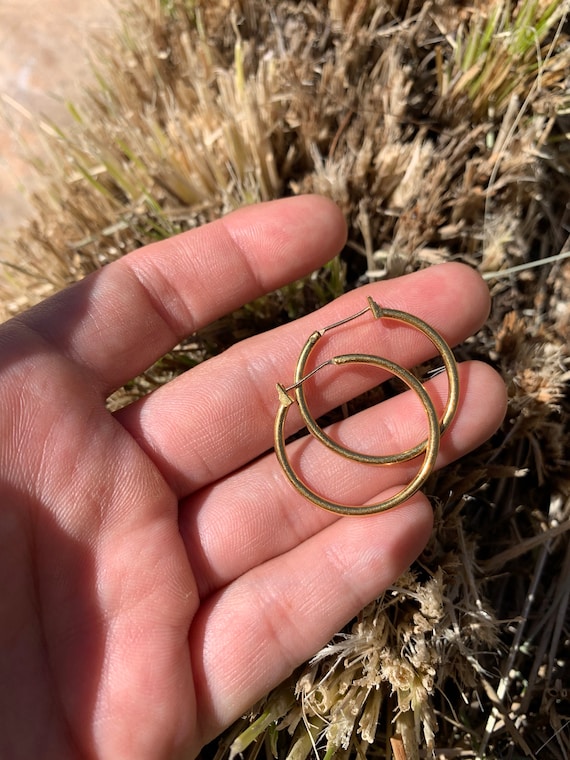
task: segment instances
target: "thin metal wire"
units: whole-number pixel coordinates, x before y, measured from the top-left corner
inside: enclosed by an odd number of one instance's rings
[[[286,387],[280,386],[286,393],[299,387],[307,380],[324,368],[326,366],[328,366],[334,363],[332,359],[324,362],[320,364],[314,369],[291,385]]]
[[[371,306],[368,306],[363,309],[357,313],[350,316],[346,317],[319,330],[319,333],[323,334],[329,331],[345,324],[356,319],[370,311]]]

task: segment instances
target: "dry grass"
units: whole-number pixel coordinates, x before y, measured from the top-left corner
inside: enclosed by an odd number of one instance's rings
[[[273,754],[300,760],[314,753],[327,757],[554,758],[570,756],[570,542],[570,402],[568,393],[570,317],[569,204],[570,197],[568,0],[475,3],[321,0],[269,3],[251,0],[149,2],[130,0],[121,37],[108,44],[100,65],[98,89],[74,109],[76,129],[62,135],[53,124],[43,127],[53,158],[39,171],[52,176],[51,193],[35,200],[37,216],[17,240],[19,270],[8,266],[2,305],[7,315],[139,245],[205,222],[238,205],[310,190],[331,196],[345,212],[350,230],[348,247],[329,268],[237,312],[190,339],[112,401],[116,405],[145,392],[235,340],[298,315],[365,281],[390,277],[440,261],[461,260],[479,269],[489,282],[495,305],[487,326],[457,351],[461,358],[480,358],[498,367],[509,390],[509,412],[500,432],[480,449],[433,477],[429,486],[436,510],[436,527],[429,546],[411,570],[305,666],[215,744],[216,756]]]

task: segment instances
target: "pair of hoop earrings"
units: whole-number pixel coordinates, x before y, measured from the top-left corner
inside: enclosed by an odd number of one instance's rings
[[[312,333],[301,350],[293,384],[287,387],[277,383],[279,402],[274,429],[275,453],[286,476],[298,492],[321,508],[342,515],[370,515],[394,508],[408,499],[423,485],[433,470],[439,449],[440,439],[453,419],[457,409],[459,397],[459,382],[457,364],[450,348],[442,336],[421,319],[406,312],[380,307],[372,298],[368,297],[368,306],[357,313]],[[428,437],[413,447],[392,455],[373,455],[361,453],[343,446],[335,441],[320,428],[308,407],[303,386],[306,381],[326,366],[343,366],[352,364],[367,364],[376,366],[388,371],[404,382],[420,399],[428,420]],[[296,402],[308,431],[318,440],[334,452],[351,460],[370,465],[386,465],[410,461],[425,452],[421,467],[410,483],[394,495],[380,502],[359,506],[352,506],[328,499],[312,490],[294,471],[286,452],[284,428],[288,410]],[[406,369],[387,359],[374,355],[357,353],[334,356],[307,373],[305,369],[310,356],[317,342],[329,331],[364,315],[369,312],[377,319],[388,319],[404,323],[421,331],[441,354],[448,378],[448,396],[445,410],[439,420],[433,403],[420,381]]]

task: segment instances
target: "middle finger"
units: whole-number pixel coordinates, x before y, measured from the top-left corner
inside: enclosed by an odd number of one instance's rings
[[[291,383],[300,349],[311,332],[362,310],[369,294],[384,307],[409,311],[427,322],[452,345],[464,339],[482,324],[488,312],[488,292],[478,275],[463,265],[445,264],[403,277],[354,291],[301,320],[242,342],[192,370],[149,396],[118,412],[116,416],[153,460],[179,499],[215,481],[259,456],[272,446],[273,421],[277,407],[276,382]],[[412,366],[435,354],[434,346],[417,330],[365,316],[332,332],[315,349],[314,361],[334,355],[357,351],[380,354],[404,366]],[[329,376],[312,380],[312,411],[317,416],[383,380],[386,374],[364,367],[359,372],[341,373],[331,384]],[[291,432],[302,425],[295,408],[291,413],[288,427]]]

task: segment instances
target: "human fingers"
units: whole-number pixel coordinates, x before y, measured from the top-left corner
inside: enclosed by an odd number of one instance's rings
[[[174,382],[120,412],[117,417],[154,461],[175,492],[181,497],[216,480],[257,457],[272,445],[273,421],[277,407],[276,382],[292,383],[296,363],[301,347],[312,332],[358,311],[366,304],[366,295],[372,295],[383,307],[400,309],[417,315],[443,334],[451,345],[458,343],[480,327],[488,315],[489,303],[488,289],[477,273],[462,264],[445,264],[403,277],[353,291],[313,314],[291,324],[243,342],[179,378]],[[364,317],[327,335],[312,357],[314,365],[323,357],[350,352],[379,353],[404,366],[412,366],[435,354],[434,346],[417,330],[393,322]],[[309,390],[312,410],[318,415],[381,381],[387,374],[363,367],[359,372],[341,373],[331,382],[330,375],[314,377]],[[288,422],[290,431],[301,426],[300,416],[292,409]]]
[[[274,454],[270,453],[230,476],[205,488],[181,503],[179,525],[198,585],[198,593],[204,598],[254,567],[290,550],[336,520],[337,516],[319,509],[296,492],[283,473]],[[360,505],[370,502],[379,491],[406,485],[420,468],[421,458],[397,465],[378,467],[358,464],[331,452],[315,439],[308,437],[289,445],[288,452],[295,469],[310,487],[329,498],[345,503]],[[473,449],[489,438],[501,422],[506,408],[506,393],[502,379],[487,365],[476,361],[459,365],[461,393],[456,418],[442,437],[436,467],[442,467]],[[368,453],[394,453],[405,450],[426,437],[426,413],[413,392],[406,392],[330,427],[329,431],[333,438],[351,448]],[[447,399],[447,382],[444,375],[439,375],[424,384],[440,415]]]
[[[294,280],[323,264],[339,251],[345,241],[346,229],[340,210],[331,202],[319,196],[302,196],[244,208],[210,224],[135,251],[44,302],[17,320],[50,345],[88,371],[91,379],[105,395],[144,370],[185,336],[256,297]]]
[[[190,630],[190,643],[197,697],[202,709],[202,727],[207,741],[289,675],[297,667],[309,658],[367,604],[383,592],[409,565],[422,549],[429,535],[432,522],[431,508],[422,494],[416,494],[407,504],[385,514],[364,518],[342,518],[328,525],[290,550],[254,568],[208,598],[201,606]]]

